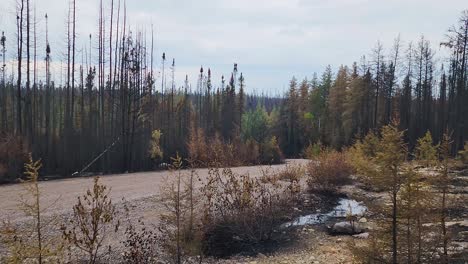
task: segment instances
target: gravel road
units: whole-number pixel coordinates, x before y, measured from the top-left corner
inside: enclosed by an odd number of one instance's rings
[[[159,194],[160,188],[171,174],[167,171],[160,171],[156,172],[145,172],[126,174],[118,174],[102,176],[101,179],[104,184],[111,188],[111,197],[114,202],[119,202],[122,198],[131,203],[146,200]],[[44,181],[39,183],[41,194],[41,205],[47,209],[44,214],[55,214],[62,215],[70,212],[72,207],[76,202],[78,196],[84,194],[86,190],[92,186],[93,181],[91,177],[81,177],[60,180]],[[22,193],[24,193],[24,187],[20,184],[12,184],[8,185],[0,186],[0,219],[7,219],[13,223],[24,220],[24,213],[18,210],[18,206]],[[256,177],[261,175],[261,170],[269,167],[267,166],[249,166],[232,168],[234,172],[243,174],[248,173],[252,176]],[[285,164],[305,164],[308,160],[295,159],[297,160],[287,160]],[[197,169],[198,176],[202,179],[208,175],[208,169]],[[284,164],[271,166],[271,169],[278,170],[287,165]]]

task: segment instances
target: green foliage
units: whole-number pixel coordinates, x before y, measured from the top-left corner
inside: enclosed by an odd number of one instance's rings
[[[391,202],[374,207],[374,211],[382,217],[377,219],[380,228],[374,231],[374,239],[369,249],[359,248],[357,253],[362,261],[371,258],[370,264],[376,259],[380,259],[384,262],[399,263],[417,263],[432,262],[437,247],[445,248],[443,259],[447,260],[447,248],[449,236],[446,227],[447,207],[447,194],[449,181],[448,174],[448,160],[450,156],[450,139],[446,133],[439,146],[433,146],[432,140],[429,134],[419,140],[416,150],[416,156],[431,165],[437,163],[440,173],[437,177],[431,178],[419,171],[410,163],[406,163],[406,146],[403,142],[403,135],[394,124],[383,128],[381,132],[381,138],[371,134],[364,140],[355,144],[348,154],[349,159],[357,170],[360,179],[365,179],[366,183],[380,190],[386,190]],[[441,195],[434,195],[434,187],[440,190]],[[439,221],[441,226],[427,225]]]
[[[352,163],[358,173],[358,175],[366,184],[370,184],[377,189],[386,191],[389,195],[391,202],[389,206],[384,206],[377,209],[385,216],[384,223],[390,229],[385,231],[390,233],[391,237],[382,236],[378,239],[388,243],[388,251],[391,252],[391,259],[392,263],[398,263],[398,221],[400,206],[398,201],[402,185],[405,184],[406,176],[403,172],[403,165],[407,157],[407,148],[403,140],[403,132],[398,130],[398,124],[394,123],[386,126],[381,129],[381,136],[377,143],[372,135],[368,138],[367,143],[373,144],[378,143],[375,145],[370,145],[359,142],[354,146],[350,152]],[[365,151],[375,149],[375,153],[369,155]]]
[[[243,114],[242,119],[242,125],[241,138],[245,141],[254,139],[257,142],[263,142],[268,134],[269,128],[268,115],[264,108],[259,105],[256,109],[247,112]]]
[[[376,165],[371,162],[369,162],[369,158],[375,158],[380,143],[380,139],[374,133],[370,132],[365,137],[363,140],[358,141],[347,151],[346,156],[349,162],[354,168],[359,178],[360,182],[364,184],[366,188],[373,189],[379,189],[379,187],[375,185],[373,177],[376,172],[375,167]]]
[[[417,140],[416,151],[415,155],[417,160],[421,162],[424,166],[428,166],[435,165],[437,161],[437,150],[438,146],[434,146],[433,144],[433,140],[430,132],[428,130],[425,135]]]
[[[314,119],[314,114],[310,112],[305,112],[303,116],[305,120],[313,121]]]
[[[369,160],[371,163],[375,163],[377,172],[374,176],[376,180],[376,184],[381,185],[382,188],[393,191],[398,191],[399,187],[402,183],[403,179],[399,172],[402,165],[406,160],[407,156],[407,147],[403,140],[403,132],[399,131],[396,125],[389,125],[382,128],[381,133],[381,138],[374,157]]]
[[[270,130],[271,124],[278,121],[278,111],[273,111],[269,116],[264,108],[259,105],[255,110],[244,113],[242,126],[241,137],[245,143],[239,143],[240,145],[241,152],[246,152],[244,156],[250,164],[256,164],[260,163],[265,164],[276,164],[281,162],[283,158],[277,140],[276,136],[270,136]]]
[[[424,181],[422,175],[414,170],[413,167],[405,168],[404,174],[405,178],[405,182],[402,186],[398,199],[400,212],[398,217],[401,224],[399,231],[398,241],[401,249],[400,259],[405,259],[405,262],[413,263],[413,260],[420,264],[422,259],[430,259],[434,249],[433,245],[437,244],[438,238],[428,235],[431,231],[429,226],[422,225],[428,222],[436,221],[435,215],[431,213],[435,209],[434,205],[436,201],[428,183]]]
[[[320,155],[323,151],[326,151],[325,148],[320,141],[319,142],[312,144],[310,144],[305,148],[303,156],[308,159],[314,159]]]
[[[364,137],[362,146],[364,154],[368,156],[373,157],[375,156],[377,151],[378,151],[379,141],[380,140],[378,136],[372,132],[370,132]]]

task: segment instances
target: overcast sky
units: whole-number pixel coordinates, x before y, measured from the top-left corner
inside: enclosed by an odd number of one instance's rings
[[[145,29],[149,33],[153,23],[156,36],[156,65],[160,65],[160,54],[164,51],[169,59],[175,57],[177,82],[181,85],[185,74],[189,75],[192,84],[196,84],[195,79],[201,65],[206,68],[210,67],[216,81],[220,80],[222,74],[229,76],[234,62],[239,63],[239,71],[244,73],[248,91],[268,91],[272,93],[282,92],[293,75],[301,79],[315,72],[321,73],[328,63],[335,69],[341,64],[350,64],[364,55],[368,55],[379,39],[386,48],[390,48],[395,37],[399,34],[405,45],[412,40],[417,40],[422,33],[432,42],[436,51],[442,53],[437,44],[442,40],[448,27],[456,23],[462,10],[468,8],[467,0],[262,0],[127,0],[128,18],[134,29]],[[66,27],[67,0],[36,0],[38,23],[38,30],[43,30],[45,23],[43,18],[45,13],[49,14],[50,36],[53,54],[56,64],[63,58]],[[80,45],[84,45],[88,35],[97,31],[99,0],[77,0],[77,29]],[[5,30],[10,44],[14,44],[15,0],[0,0],[0,31]],[[9,55],[14,56],[15,49],[13,45],[9,49]],[[44,42],[44,36],[40,35],[37,42]],[[104,0],[109,7],[111,0]]]

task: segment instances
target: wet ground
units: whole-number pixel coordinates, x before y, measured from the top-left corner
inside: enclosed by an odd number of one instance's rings
[[[346,198],[340,198],[337,203],[338,203],[333,209],[327,212],[323,213],[314,213],[301,216],[297,218],[290,222],[284,224],[284,227],[293,227],[311,225],[321,224],[341,218],[351,217],[355,218],[363,216],[367,210],[367,207],[361,202],[352,199]]]

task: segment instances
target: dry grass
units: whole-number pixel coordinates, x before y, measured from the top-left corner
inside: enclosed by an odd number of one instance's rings
[[[305,174],[305,170],[303,166],[299,165],[289,165],[288,163],[284,169],[280,170],[277,174],[277,176],[279,180],[288,181],[295,181],[299,182],[301,179]]]

